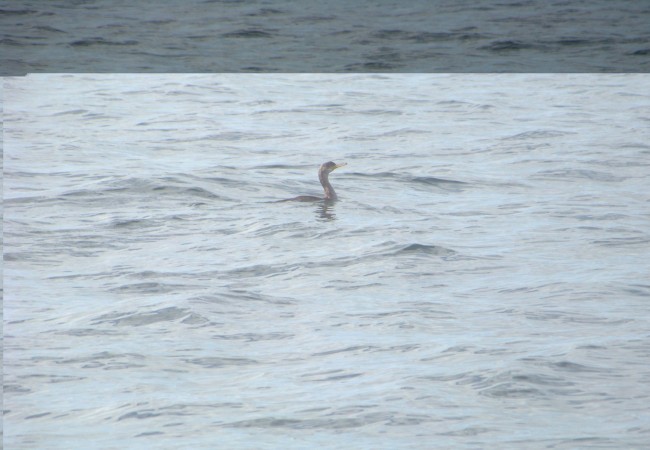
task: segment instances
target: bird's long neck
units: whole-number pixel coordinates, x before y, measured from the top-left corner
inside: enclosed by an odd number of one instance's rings
[[[333,200],[337,199],[337,195],[334,190],[334,189],[330,183],[328,177],[328,173],[324,171],[319,171],[319,179],[323,187],[325,194],[325,200]]]

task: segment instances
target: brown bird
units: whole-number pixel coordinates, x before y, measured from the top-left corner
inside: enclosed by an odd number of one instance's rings
[[[331,161],[324,163],[320,166],[318,174],[319,180],[324,190],[325,196],[324,198],[313,196],[308,196],[304,195],[284,200],[280,200],[281,202],[286,201],[315,202],[313,201],[333,201],[337,200],[337,195],[329,180],[329,174],[337,168],[347,165],[346,163],[337,164]]]

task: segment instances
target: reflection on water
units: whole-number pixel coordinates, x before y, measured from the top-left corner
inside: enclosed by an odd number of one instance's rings
[[[334,207],[336,203],[335,201],[324,201],[319,204],[317,208],[316,207],[317,218],[323,219],[327,221],[331,221],[336,220],[336,215],[334,212]]]
[[[167,448],[172,437],[176,448],[212,448],[217,435],[223,448],[430,448],[530,448],[555,447],[647,448],[647,432],[639,418],[648,415],[648,281],[648,151],[647,103],[650,77],[639,75],[488,75],[238,75],[102,76],[86,75],[16,77],[5,81],[4,268],[5,281],[4,438],[6,448],[68,450],[107,436],[96,448]],[[337,202],[269,202],[303,192],[322,195],[313,166],[333,158],[357,168],[336,174]]]

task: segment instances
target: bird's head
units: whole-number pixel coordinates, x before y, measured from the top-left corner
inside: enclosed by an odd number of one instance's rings
[[[328,174],[332,172],[332,171],[336,169],[344,166],[348,164],[346,163],[342,163],[338,164],[331,161],[328,162],[324,163],[323,163],[320,168],[320,172],[323,172]]]

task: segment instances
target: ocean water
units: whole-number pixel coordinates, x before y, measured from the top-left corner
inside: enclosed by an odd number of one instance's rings
[[[650,431],[650,263],[650,78],[646,75],[429,75],[332,74],[114,75],[37,75],[4,79],[4,444],[9,449],[194,449],[636,448],[647,448]],[[348,164],[330,175],[340,199],[334,204],[275,202],[298,195],[322,193],[316,174],[320,163],[331,160]]]
[[[23,0],[0,6],[0,24],[4,33],[0,43],[3,56],[2,75],[13,75],[38,72],[123,72],[425,72],[650,72],[650,4],[644,0],[613,2],[609,0],[481,0],[412,0],[405,2],[390,0],[323,1],[249,0],[168,0],[160,4],[119,0],[79,0],[63,2],[45,2],[38,0]]]

